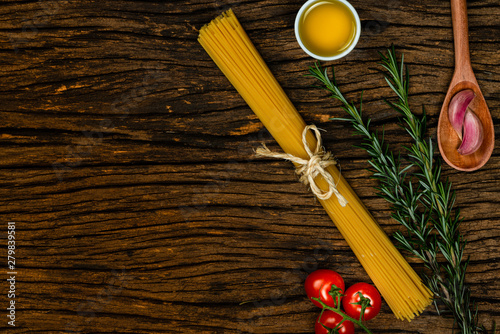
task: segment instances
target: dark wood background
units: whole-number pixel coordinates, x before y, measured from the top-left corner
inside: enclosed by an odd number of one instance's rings
[[[0,327],[3,332],[160,333],[312,333],[318,310],[306,299],[302,286],[306,273],[316,268],[331,268],[342,274],[347,284],[370,280],[319,204],[298,180],[289,162],[253,158],[252,151],[263,141],[276,150],[277,145],[197,42],[198,28],[231,6],[258,49],[306,121],[326,129],[325,144],[340,161],[343,174],[389,235],[400,227],[389,218],[388,204],[375,196],[365,152],[352,146],[361,143],[346,125],[327,121],[342,110],[322,91],[309,87],[315,82],[302,76],[313,62],[297,45],[293,31],[295,15],[303,1],[199,1],[195,0],[173,1],[58,1],[3,1],[0,5],[1,56],[0,105],[0,214],[2,245]],[[438,114],[453,72],[453,46],[449,1],[351,0],[361,16],[363,31],[357,48],[346,58],[334,63],[345,94],[355,101],[364,89],[365,115],[372,118],[375,128],[386,129],[386,139],[396,151],[410,141],[397,126],[397,117],[381,100],[392,95],[377,70],[378,52],[394,43],[404,55],[411,72],[411,103],[417,113],[424,104],[429,114],[429,135],[434,138]],[[469,242],[465,251],[471,260],[467,277],[483,324],[489,329],[500,314],[500,139],[489,163],[475,173],[456,172],[445,165],[443,175],[453,182],[464,219],[461,231]],[[496,0],[468,1],[472,64],[495,121],[496,138],[500,138],[500,66],[500,3]],[[452,320],[439,316],[432,306],[411,323],[396,321],[385,303],[381,315],[368,324],[374,333],[452,333]],[[16,329],[7,326],[6,237],[7,221],[16,221],[17,241]]]

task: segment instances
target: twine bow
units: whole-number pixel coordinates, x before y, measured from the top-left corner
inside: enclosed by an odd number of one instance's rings
[[[311,190],[319,199],[324,200],[328,199],[335,194],[341,206],[345,207],[348,202],[340,193],[337,189],[335,182],[331,174],[324,169],[336,163],[330,152],[325,152],[322,146],[322,139],[319,129],[314,125],[307,125],[302,134],[302,140],[304,148],[309,156],[308,160],[286,153],[272,152],[264,144],[256,150],[256,156],[270,157],[288,160],[296,164],[296,173],[300,176],[299,181],[310,186]],[[310,128],[314,132],[317,140],[316,148],[313,152],[310,148],[305,136]],[[323,190],[316,184],[315,179],[318,175],[322,175],[329,187],[327,192]]]

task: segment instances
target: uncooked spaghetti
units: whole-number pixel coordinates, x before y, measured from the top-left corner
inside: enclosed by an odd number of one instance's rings
[[[237,90],[286,153],[302,159],[310,159],[301,140],[306,124],[268,68],[237,19],[232,10],[228,10],[200,30],[198,41]],[[343,207],[335,196],[323,200],[319,200],[355,254],[397,318],[410,320],[423,311],[432,301],[432,296],[428,288],[424,286],[420,278],[397,250],[382,230],[334,165],[330,164],[325,169],[336,181],[336,188],[348,203]],[[318,175],[315,180],[316,184],[326,192],[330,187],[322,176]],[[315,136],[309,131],[305,137],[310,147],[315,147],[317,142]]]

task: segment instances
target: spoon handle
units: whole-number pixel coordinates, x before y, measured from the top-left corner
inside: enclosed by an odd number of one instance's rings
[[[470,59],[468,30],[467,9],[466,0],[451,0],[451,8],[454,37],[455,59],[455,75],[460,75],[462,80],[470,80],[469,74],[475,79],[472,69]]]

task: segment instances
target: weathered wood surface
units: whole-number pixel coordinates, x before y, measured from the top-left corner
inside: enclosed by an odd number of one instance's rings
[[[293,34],[294,16],[303,1],[55,1],[4,1],[0,4],[1,54],[0,220],[2,228],[2,280],[0,329],[6,332],[161,333],[311,333],[318,310],[305,299],[302,284],[306,272],[318,267],[338,270],[349,284],[370,280],[321,207],[298,181],[289,163],[252,158],[252,151],[262,140],[276,150],[276,144],[196,41],[198,29],[225,9],[232,7],[271,69],[307,122],[326,128],[325,143],[341,162],[343,173],[388,234],[399,228],[389,217],[388,205],[374,195],[374,181],[369,179],[366,153],[352,146],[361,142],[346,125],[329,122],[328,118],[342,113],[324,92],[310,87],[312,79],[302,77],[313,60],[300,51]],[[347,97],[357,100],[364,89],[365,113],[377,127],[386,129],[386,138],[396,150],[410,141],[396,125],[397,117],[380,99],[392,95],[376,69],[377,53],[394,42],[410,66],[412,103],[416,111],[424,104],[429,114],[429,132],[434,138],[438,113],[453,71],[453,47],[449,1],[352,1],[362,19],[363,31],[358,47],[346,58],[334,63]],[[478,303],[480,319],[489,329],[500,314],[500,198],[500,139],[489,163],[477,172],[467,174],[444,167],[444,176],[452,180],[465,221],[460,229],[469,241],[465,254],[471,258],[467,280]],[[472,66],[494,117],[496,138],[500,138],[499,116],[500,4],[495,0],[476,0],[468,3]],[[374,333],[452,333],[452,321],[437,315],[432,307],[411,323],[396,321],[385,304],[381,315],[369,323]],[[7,325],[6,244],[7,221],[17,221],[17,309],[15,330]]]

